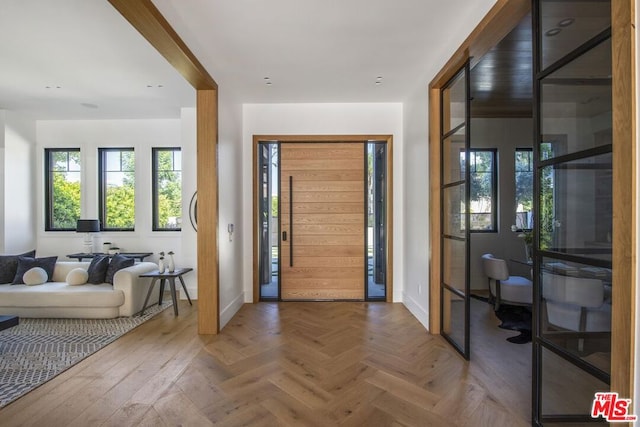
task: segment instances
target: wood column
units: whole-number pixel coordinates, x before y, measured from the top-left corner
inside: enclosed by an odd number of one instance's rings
[[[219,293],[218,236],[218,160],[217,156],[218,144],[218,90],[197,90],[197,160],[198,216],[198,234],[197,238],[198,254],[198,333],[203,334],[215,334],[219,332]]]
[[[613,125],[613,270],[611,359],[611,390],[619,393],[622,398],[634,398],[636,315],[635,310],[636,300],[636,281],[637,261],[636,247],[637,235],[636,214],[637,210],[636,159],[636,117],[635,44],[635,7],[634,0],[612,0],[612,59]]]

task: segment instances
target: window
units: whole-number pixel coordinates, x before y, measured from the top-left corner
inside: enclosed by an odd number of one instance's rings
[[[181,231],[182,203],[181,148],[152,148],[153,166],[152,180],[153,206],[153,231]]]
[[[45,195],[46,217],[45,231],[70,231],[76,229],[76,222],[80,218],[81,208],[81,174],[80,149],[45,149],[45,182],[46,190]]]
[[[531,148],[517,148],[515,152],[515,200],[516,212],[515,225],[518,230],[531,230],[533,227],[533,217],[532,213],[533,197],[533,157]]]
[[[497,229],[497,212],[496,208],[497,192],[497,176],[496,163],[497,149],[471,149],[470,154],[470,231],[495,232]],[[463,152],[460,156],[464,156]]]
[[[99,207],[101,226],[102,230],[115,231],[133,231],[135,224],[135,157],[133,148],[99,148]]]

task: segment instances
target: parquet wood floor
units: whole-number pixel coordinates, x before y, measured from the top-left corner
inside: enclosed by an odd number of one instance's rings
[[[168,310],[42,386],[0,411],[0,426],[207,426],[216,424],[230,426],[525,426],[529,424],[526,414],[501,403],[501,380],[459,357],[440,336],[430,336],[402,304],[342,302],[246,304],[218,336],[198,336],[196,309],[181,301],[179,317]]]

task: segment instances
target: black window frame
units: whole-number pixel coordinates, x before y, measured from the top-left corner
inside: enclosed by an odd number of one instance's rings
[[[128,232],[135,231],[135,197],[134,200],[134,226],[131,228],[110,228],[106,227],[106,175],[109,171],[105,171],[106,157],[106,153],[111,152],[134,152],[134,177],[135,175],[135,149],[132,147],[109,147],[107,148],[98,148],[98,208],[100,223],[100,227],[101,231],[116,232]]]
[[[497,233],[499,228],[498,223],[498,148],[470,148],[470,160],[472,154],[480,152],[486,152],[491,153],[492,157],[491,186],[491,219],[492,229],[474,229],[470,220],[469,231],[472,233]],[[471,169],[471,161],[470,161],[469,168],[470,175],[469,188],[470,192],[469,205],[466,209],[470,209],[472,198],[471,199],[473,181],[472,177],[475,172]],[[469,214],[473,217],[473,212]]]
[[[75,231],[76,227],[69,228],[55,227],[53,225],[53,173],[55,172],[52,167],[52,153],[67,152],[74,152],[81,153],[81,149],[79,147],[75,148],[44,148],[44,165],[45,195],[45,231]],[[82,164],[80,164],[80,177],[82,180]],[[78,219],[82,216],[82,212],[80,212]],[[81,198],[82,196],[82,186],[81,188]]]
[[[533,165],[534,160],[533,151],[533,147],[516,147],[514,154],[514,188],[517,189],[517,174],[520,173],[527,172],[531,174],[531,179],[532,185],[531,189],[532,197],[532,204],[533,202],[533,195],[534,191],[533,187],[535,176],[535,171]],[[530,171],[518,171],[515,166],[518,152],[530,152]],[[516,211],[516,217],[514,217],[514,225],[516,225],[515,232],[531,232],[534,230],[531,228],[517,228],[517,221],[515,221],[518,212]],[[516,201],[516,195],[514,192],[514,204]],[[533,215],[533,205],[531,209]]]
[[[176,153],[176,151],[181,153],[181,147],[152,147],[152,231],[158,231],[162,232],[169,231],[169,232],[182,231],[181,225],[175,228],[166,228],[158,226],[159,220],[159,211],[158,188],[158,169],[157,167],[158,153],[168,151]],[[182,188],[182,169],[176,170],[175,167],[175,157],[174,160],[174,172],[179,171],[181,174],[181,178],[180,183]]]

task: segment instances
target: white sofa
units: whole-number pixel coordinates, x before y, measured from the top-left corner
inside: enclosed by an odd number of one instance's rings
[[[90,262],[58,261],[55,266],[52,281],[33,286],[4,284],[0,285],[0,315],[16,315],[20,317],[47,318],[92,318],[99,319],[131,316],[141,311],[150,285],[150,279],[137,276],[157,269],[157,265],[150,262],[141,262],[115,272],[113,285],[106,283],[97,285],[88,283],[83,285],[72,286],[66,283],[67,273],[76,268],[88,269]],[[155,286],[147,304],[157,303],[159,294],[159,286]]]

